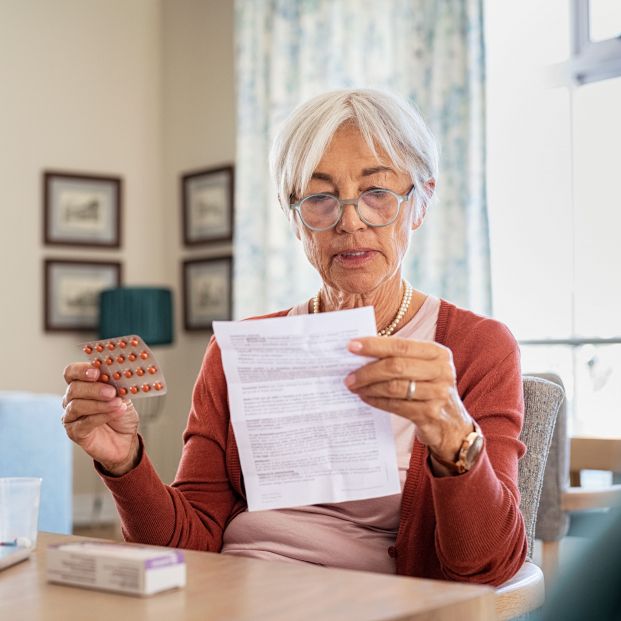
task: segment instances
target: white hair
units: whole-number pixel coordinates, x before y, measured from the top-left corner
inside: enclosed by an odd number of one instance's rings
[[[343,89],[325,93],[315,97],[296,107],[280,128],[276,136],[270,152],[270,169],[277,186],[279,202],[286,214],[290,215],[289,205],[293,197],[300,198],[312,175],[336,131],[346,122],[354,123],[376,157],[378,149],[383,150],[397,168],[410,175],[417,198],[418,213],[430,200],[434,190],[427,182],[438,177],[438,153],[435,140],[417,109],[396,95],[372,89]]]

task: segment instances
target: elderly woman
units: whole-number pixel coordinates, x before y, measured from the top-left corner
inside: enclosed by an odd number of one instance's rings
[[[517,463],[525,449],[518,439],[524,414],[518,345],[505,326],[413,288],[402,276],[402,262],[413,232],[422,225],[437,179],[437,156],[433,139],[418,113],[396,97],[372,90],[344,90],[320,95],[295,110],[283,127],[272,149],[271,164],[281,203],[308,258],[323,279],[321,290],[311,299],[270,317],[374,306],[378,336],[350,341],[350,352],[374,359],[343,379],[347,387],[368,404],[389,412],[396,441],[402,493],[390,497],[248,513],[239,456],[231,423],[220,349],[212,338],[194,389],[181,460],[175,482],[168,487],[157,477],[138,432],[138,416],[132,404],[117,397],[114,388],[99,381],[99,371],[82,362],[67,366],[64,426],[69,436],[95,460],[98,472],[114,496],[127,540],[320,565],[498,585],[513,576],[525,559],[526,541],[517,488]]]

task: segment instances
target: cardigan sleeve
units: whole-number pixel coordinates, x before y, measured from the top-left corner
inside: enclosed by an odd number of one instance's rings
[[[506,347],[493,348],[505,356],[490,355],[490,350],[479,352],[477,365],[465,370],[463,380],[458,382],[458,388],[466,409],[479,424],[485,438],[484,448],[473,469],[462,475],[450,477],[434,477],[426,460],[426,471],[431,483],[436,523],[435,540],[436,552],[447,579],[498,585],[511,578],[523,564],[526,555],[527,543],[523,519],[519,508],[520,498],[517,485],[518,475],[518,460],[526,450],[519,437],[522,428],[524,407],[519,348],[509,331],[500,324],[492,322],[502,329],[493,331]]]
[[[97,469],[113,496],[120,516],[124,538],[129,541],[207,551],[221,550],[223,531],[239,499],[228,479],[225,456],[228,428],[228,405],[219,349],[212,338],[205,355],[199,376],[194,387],[190,414],[183,438],[184,446],[175,481],[172,485],[165,485],[158,476],[141,443],[142,452],[138,466],[121,477],[107,476],[101,465],[96,464]]]

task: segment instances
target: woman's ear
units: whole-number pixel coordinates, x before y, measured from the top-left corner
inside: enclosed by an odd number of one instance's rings
[[[432,178],[424,183],[424,189],[419,193],[417,192],[419,200],[422,196],[422,204],[416,206],[416,215],[412,221],[412,230],[417,230],[422,225],[427,212],[427,208],[435,192],[436,183],[435,179]]]
[[[298,215],[295,210],[291,210],[291,214],[289,219],[290,227],[292,231],[295,235],[298,240],[301,240],[300,224],[298,219]]]
[[[426,181],[424,185],[425,189],[425,193],[427,197],[427,199],[429,202],[432,198],[435,192],[436,184],[436,180],[433,178],[431,178],[427,181]]]

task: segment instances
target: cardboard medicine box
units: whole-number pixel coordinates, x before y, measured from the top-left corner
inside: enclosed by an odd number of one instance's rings
[[[152,547],[129,544],[121,544],[93,542],[71,542],[71,543],[51,545],[47,550],[47,578],[49,582],[117,592],[141,596],[147,596],[166,590],[186,586],[186,566],[183,553],[176,549]]]

